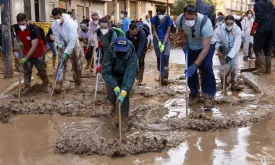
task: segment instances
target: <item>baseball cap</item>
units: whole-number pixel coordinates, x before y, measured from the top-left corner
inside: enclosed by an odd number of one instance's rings
[[[129,43],[127,38],[123,37],[118,37],[117,39],[116,37],[115,44],[115,51],[118,52],[127,52],[128,50],[128,45]]]

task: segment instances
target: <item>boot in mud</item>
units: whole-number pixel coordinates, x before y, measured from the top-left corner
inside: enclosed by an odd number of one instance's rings
[[[204,94],[204,107],[206,110],[207,111],[211,111],[212,108],[214,108],[214,104],[213,97],[207,94]]]
[[[31,90],[31,88],[29,87],[24,87],[24,88],[21,92],[22,97],[23,96],[26,96]]]
[[[129,131],[130,127],[129,122],[129,120],[127,116],[122,115],[121,118],[122,122],[121,120],[122,124],[121,122],[122,126],[122,132],[126,132]]]
[[[248,58],[251,59],[255,59],[255,57],[253,57],[252,52],[253,48],[253,44],[251,43],[249,43],[249,47]]]
[[[252,73],[256,74],[254,75],[261,75],[266,73],[266,60],[265,56],[261,55],[259,56],[256,57],[256,58],[258,69]]]
[[[91,61],[88,60],[87,62],[86,69],[90,69],[89,68],[91,64]]]
[[[56,94],[60,94],[62,92],[62,88],[63,84],[61,83],[57,83],[55,89],[54,87],[54,91]]]
[[[200,98],[198,94],[194,94],[190,93],[189,96],[189,105],[191,106],[198,103],[200,99]]]
[[[138,86],[142,86],[146,84],[143,83],[142,84],[144,72],[144,69],[140,69],[139,68],[137,77],[138,81]]]
[[[231,89],[233,91],[240,91],[244,89],[244,86],[238,82],[233,82]]]
[[[266,56],[266,72],[267,74],[271,74],[271,56]]]
[[[169,71],[168,67],[164,67],[163,72],[162,79],[162,83],[161,81],[162,85],[167,86],[168,84]]]

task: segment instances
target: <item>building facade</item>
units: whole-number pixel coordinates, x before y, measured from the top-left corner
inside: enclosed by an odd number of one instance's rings
[[[51,16],[51,12],[53,8],[57,7],[62,8],[64,12],[72,11],[75,18],[80,22],[83,16],[90,17],[92,12],[98,12],[101,17],[107,15],[111,15],[113,21],[117,23],[120,19],[120,13],[125,9],[124,4],[125,4],[124,0],[9,0],[13,2],[11,2],[11,23],[13,24],[17,23],[16,20],[16,15],[19,13],[26,13],[29,20],[37,22],[42,21],[48,22],[53,21],[53,17]],[[136,0],[126,0],[126,9],[129,14],[128,14],[131,19],[138,19],[142,18],[144,20],[147,14],[151,16],[156,15],[156,7],[159,5],[167,6],[167,1],[169,8],[168,13],[170,13],[170,9],[174,4],[176,0],[146,0],[142,1]]]
[[[248,5],[250,1],[251,0],[227,0],[223,1],[225,2],[225,12],[227,15],[230,14],[237,14],[235,15],[239,14],[239,15],[247,11],[248,9]]]

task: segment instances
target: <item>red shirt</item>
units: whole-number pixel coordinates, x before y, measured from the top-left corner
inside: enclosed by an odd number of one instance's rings
[[[23,31],[19,28],[19,25],[16,25],[15,30],[17,35],[23,44],[23,52],[25,57],[29,51],[30,50],[32,46],[31,41],[38,38],[38,44],[37,48],[34,53],[33,53],[31,57],[33,58],[37,58],[43,55],[44,55],[45,51],[44,41],[42,39],[39,30],[37,26],[32,24],[28,24],[27,27],[27,29]]]

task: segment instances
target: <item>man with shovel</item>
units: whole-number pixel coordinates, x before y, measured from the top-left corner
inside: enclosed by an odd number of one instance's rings
[[[129,112],[129,94],[133,87],[135,81],[137,69],[137,59],[134,46],[127,38],[123,37],[118,37],[115,42],[110,45],[110,47],[106,53],[103,61],[103,65],[101,73],[106,84],[108,94],[107,98],[115,107],[118,100],[121,104],[122,121],[127,127],[128,123],[127,119]]]
[[[27,21],[27,16],[23,13],[19,13],[17,16],[17,20],[18,24],[14,27],[17,38],[17,39],[20,43],[20,45],[22,48],[23,56],[19,61],[20,64],[23,64],[24,72],[24,79],[25,87],[21,93],[23,95],[25,95],[30,91],[31,85],[32,69],[34,65],[37,68],[38,74],[41,79],[43,82],[41,86],[42,90],[47,90],[48,84],[49,84],[49,80],[46,73],[45,65],[43,65],[43,56],[45,52],[45,48],[43,40],[41,37],[39,30],[37,26],[33,24],[29,24]]]

